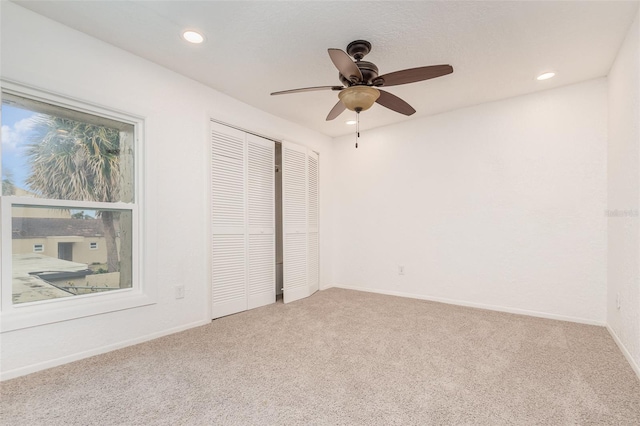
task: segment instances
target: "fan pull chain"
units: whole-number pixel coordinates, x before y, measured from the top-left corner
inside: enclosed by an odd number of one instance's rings
[[[356,127],[356,139],[355,148],[358,148],[358,141],[360,136],[359,125],[359,112],[357,112]]]

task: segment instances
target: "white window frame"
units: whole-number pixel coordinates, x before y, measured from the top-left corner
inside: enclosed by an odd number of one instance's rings
[[[44,245],[42,244],[34,244],[33,247],[33,252],[36,253],[40,253],[44,252]]]
[[[0,217],[2,240],[0,257],[2,261],[2,272],[0,278],[0,333],[84,317],[148,305],[156,303],[156,288],[144,279],[144,267],[145,263],[143,247],[144,235],[144,149],[144,130],[145,122],[143,117],[82,101],[3,79],[0,83],[1,92],[22,97],[75,111],[134,125],[133,145],[134,155],[134,199],[133,203],[113,202],[99,202],[60,200],[15,196],[0,196]],[[106,209],[131,211],[132,216],[132,287],[105,292],[41,301],[12,304],[12,209],[13,205],[30,206],[48,206],[62,208],[85,209]]]

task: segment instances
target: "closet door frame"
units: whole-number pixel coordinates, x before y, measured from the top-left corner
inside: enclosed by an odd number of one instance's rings
[[[280,143],[282,147],[282,196],[283,218],[282,222],[283,244],[283,272],[284,302],[286,303],[308,297],[319,289],[319,270],[320,266],[319,251],[319,198],[319,154],[305,146],[285,141],[280,141],[223,123],[211,118],[207,142],[209,154],[208,166],[210,171],[208,185],[209,202],[208,219],[209,251],[208,256],[209,266],[209,318],[217,318],[275,302],[276,269],[275,238],[275,180],[270,184],[273,188],[273,228],[258,226],[250,226],[249,219],[248,193],[249,189],[248,162],[249,138],[257,137],[273,144],[275,156],[275,143]],[[243,203],[244,215],[244,294],[244,301],[237,300],[227,306],[216,306],[214,299],[214,252],[213,248],[215,235],[228,235],[241,234],[233,229],[224,229],[214,226],[213,191],[214,184],[213,179],[213,150],[212,133],[214,126],[220,126],[231,131],[245,134],[243,155],[244,169],[243,191],[245,195]],[[304,223],[299,223],[293,228],[287,226],[285,202],[287,195],[285,179],[285,149],[290,149],[304,155],[304,182],[300,183],[304,191]],[[273,284],[269,291],[263,291],[253,297],[250,293],[249,272],[250,247],[249,242],[251,235],[258,237],[265,235],[273,235],[273,258],[270,263],[273,268]],[[300,285],[287,289],[287,275],[294,265],[291,261],[287,262],[286,237],[288,231],[299,238],[299,254],[303,254],[304,264],[299,266],[298,275],[305,274]],[[317,210],[316,214],[317,222],[315,227],[310,227],[310,193],[309,166],[310,158],[315,158],[317,167]],[[309,263],[315,249],[316,267]],[[275,178],[275,157],[273,163],[273,178]],[[263,242],[262,248],[266,249],[269,244]],[[309,236],[315,233],[315,241]],[[315,279],[311,276],[316,275]]]

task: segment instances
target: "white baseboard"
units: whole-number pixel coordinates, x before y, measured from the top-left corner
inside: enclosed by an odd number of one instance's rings
[[[630,353],[621,341],[613,329],[607,324],[606,328],[621,351],[627,360],[639,379],[640,379],[640,367],[633,358]]]
[[[199,326],[209,324],[212,320],[202,320],[177,327],[150,334],[140,337],[96,348],[36,364],[10,370],[0,373],[0,381],[7,380],[65,364],[108,352],[130,346],[179,332]]]
[[[482,309],[501,312],[524,315],[548,319],[572,322],[591,325],[602,326],[606,325],[605,321],[600,321],[584,318],[567,316],[542,312],[484,304],[459,300],[408,293],[395,291],[374,289],[350,286],[346,286],[335,284],[333,287],[345,289],[376,293],[381,294],[431,301],[455,305]]]

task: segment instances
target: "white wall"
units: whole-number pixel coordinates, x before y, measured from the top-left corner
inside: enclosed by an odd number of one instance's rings
[[[608,221],[608,268],[607,323],[640,377],[640,230],[638,212],[640,208],[640,47],[639,13],[631,27],[609,74],[608,193],[608,207],[610,214]],[[620,309],[617,309],[616,300],[618,294],[620,298]]]
[[[337,286],[389,293],[604,325],[606,317],[606,150],[607,84],[604,78],[566,87],[514,98],[363,132],[359,148],[355,150],[353,135],[334,140],[334,278]],[[398,265],[405,266],[405,276],[398,275]],[[368,120],[365,111],[360,122]]]
[[[1,41],[1,76],[71,97],[146,117],[146,210],[145,267],[147,278],[158,287],[158,303],[154,305],[1,334],[1,378],[8,378],[196,325],[208,322],[209,269],[207,224],[208,208],[208,117],[212,117],[265,135],[307,145],[320,152],[321,199],[320,216],[322,229],[320,286],[325,287],[331,281],[329,203],[331,188],[329,184],[332,145],[330,138],[265,113],[149,62],[33,13],[9,2],[2,2]],[[174,299],[174,286],[179,283],[186,285],[186,298],[178,300]]]

